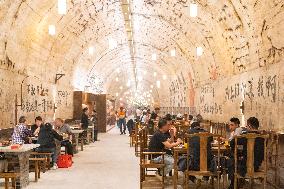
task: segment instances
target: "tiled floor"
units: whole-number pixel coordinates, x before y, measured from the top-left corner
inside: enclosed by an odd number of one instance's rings
[[[119,129],[115,128],[105,134],[99,134],[99,141],[86,147],[83,152],[79,152],[79,154],[74,156],[74,167],[67,169],[59,169],[54,171],[52,170],[44,173],[38,183],[31,182],[28,189],[101,189],[139,189],[139,164],[138,159],[134,155],[133,149],[129,147],[129,140],[128,135],[119,135]],[[30,180],[34,180],[33,174],[30,174]]]

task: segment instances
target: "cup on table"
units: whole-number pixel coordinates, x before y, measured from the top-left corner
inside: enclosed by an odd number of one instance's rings
[[[229,141],[227,139],[224,143],[224,146],[227,147],[229,146]]]

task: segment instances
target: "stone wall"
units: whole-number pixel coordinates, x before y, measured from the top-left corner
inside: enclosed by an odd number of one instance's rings
[[[230,78],[225,78],[203,86],[196,89],[197,96],[196,100],[196,110],[206,118],[215,121],[228,121],[233,116],[239,117],[241,119],[246,119],[252,116],[256,116],[260,120],[262,128],[267,129],[271,129],[284,132],[282,124],[284,120],[284,116],[283,115],[284,111],[283,107],[284,103],[284,93],[283,88],[284,84],[283,63],[278,63],[270,66],[261,68],[234,76]],[[244,101],[244,117],[241,115],[240,106],[242,101]]]
[[[16,94],[17,96],[17,117],[23,115],[27,116],[29,123],[32,123],[35,117],[39,115],[43,117],[47,121],[51,121],[55,117],[72,118],[73,104],[73,90],[71,86],[66,82],[59,81],[56,85],[55,82],[55,73],[50,74],[50,80],[45,80],[39,76],[30,75],[25,74],[17,73],[11,70],[6,70],[0,67],[0,128],[5,128],[12,127],[15,123],[15,111],[16,107],[15,104]],[[64,80],[64,77],[61,79]]]

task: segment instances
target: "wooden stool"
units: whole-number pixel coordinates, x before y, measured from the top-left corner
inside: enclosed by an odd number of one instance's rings
[[[0,178],[4,178],[5,180],[5,189],[9,189],[9,179],[13,180],[12,181],[12,187],[15,189],[16,189],[16,177],[17,179],[20,175],[19,173],[9,172],[5,173],[0,173]]]
[[[44,171],[42,172],[45,172],[47,167],[48,170],[50,170],[51,166],[50,167],[51,161],[51,157],[52,153],[48,152],[32,152],[31,154],[31,158],[39,158],[43,157],[46,158],[46,164],[44,168],[43,166]]]
[[[29,162],[30,161],[34,162],[35,166],[34,170],[35,172],[35,182],[37,182],[40,177],[41,168],[40,163],[43,162],[44,162],[44,167],[46,167],[47,158],[29,158]]]

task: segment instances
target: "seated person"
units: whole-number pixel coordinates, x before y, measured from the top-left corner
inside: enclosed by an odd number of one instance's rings
[[[127,126],[128,130],[130,136],[132,132],[132,131],[134,128],[134,123],[133,119],[129,119],[127,123]]]
[[[243,130],[240,126],[240,120],[238,118],[234,118],[234,117],[230,119],[230,121],[229,128],[231,132],[230,134],[229,141],[230,141],[235,137],[233,136],[237,136],[241,135]]]
[[[41,116],[37,116],[35,119],[35,125],[34,123],[31,127],[31,130],[34,136],[38,136],[39,131],[41,126],[43,126],[43,121]]]
[[[230,132],[231,132],[229,137],[228,139],[224,138],[221,138],[222,142],[223,141],[227,140],[230,141],[235,137],[233,136],[238,136],[242,134],[243,130],[241,126],[240,128],[240,120],[237,118],[234,117],[230,119],[229,128]]]
[[[37,144],[41,144],[40,145],[36,150],[38,152],[51,152],[52,154],[52,159],[53,169],[57,169],[57,155],[56,150],[55,139],[62,141],[63,139],[63,137],[56,132],[56,131],[52,129],[52,125],[50,123],[46,123],[46,124],[40,127]]]
[[[13,131],[12,138],[12,144],[21,144],[30,143],[29,138],[32,134],[31,130],[28,129],[26,125],[26,118],[25,116],[21,116],[19,119],[19,124],[15,126]]]
[[[168,125],[166,120],[165,119],[161,119],[158,124],[158,129],[154,134],[151,139],[149,143],[149,151],[152,152],[164,152],[168,153],[166,154],[164,159],[165,165],[165,175],[166,175],[171,172],[171,171],[173,168],[174,159],[169,150],[170,149],[177,146],[183,142],[179,139],[177,139],[177,142],[170,143],[168,140],[168,136],[165,133],[169,132],[170,128],[170,125]],[[153,156],[153,161],[157,163],[162,161],[162,156]],[[161,176],[161,171],[160,174]]]
[[[167,115],[163,118],[167,121],[167,123],[169,126],[169,131],[165,133],[168,138],[168,141],[172,143],[173,142],[174,142],[176,135],[177,130],[176,129],[173,124],[172,117],[170,114],[165,114]]]
[[[182,114],[178,113],[180,114],[177,114],[176,120],[180,121],[183,120]]]
[[[73,146],[71,142],[72,140],[72,133],[71,129],[69,125],[64,123],[63,119],[59,118],[56,118],[54,122],[55,129],[60,135],[67,134],[68,136],[68,138],[65,138],[65,139],[61,141],[61,146],[64,146],[66,149],[68,155],[72,155],[73,157]]]
[[[191,161],[191,165],[190,163],[189,168],[190,170],[199,171],[200,169],[200,138],[197,136],[193,136],[195,137],[190,138],[190,141],[188,141],[189,150]],[[214,171],[215,169],[215,164],[212,163],[214,157],[211,150],[211,144],[213,141],[213,137],[209,137],[208,139],[207,150],[207,163],[209,170]],[[191,125],[191,126],[188,131],[189,134],[201,133],[202,132],[208,132],[201,127],[199,122],[193,122]],[[196,177],[192,176],[189,177],[189,179],[193,182],[197,182]],[[208,177],[204,177],[205,180],[209,179]]]
[[[242,150],[238,153],[238,172],[243,176],[245,176],[247,169],[246,165],[247,157],[247,142],[246,138],[242,138],[238,139],[238,146],[242,146]],[[261,165],[261,164],[264,159],[264,140],[261,138],[256,138],[255,142],[254,151],[254,170],[257,171]],[[228,172],[229,178],[231,181],[231,185],[230,183],[229,189],[233,189],[234,187],[234,158],[235,140],[231,140],[230,144],[231,150],[230,158],[228,162]],[[249,133],[253,133],[260,134],[259,130],[259,123],[258,119],[254,117],[250,117],[247,121],[247,131],[242,133],[244,134]],[[241,182],[240,185],[242,184]]]
[[[193,116],[192,115],[188,115],[188,119],[186,120],[185,121],[185,125],[190,126],[192,124],[193,120]]]

